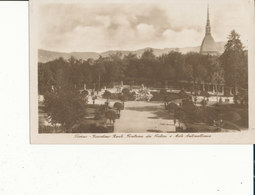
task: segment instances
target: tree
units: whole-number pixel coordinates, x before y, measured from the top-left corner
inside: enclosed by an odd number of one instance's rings
[[[179,107],[178,106],[178,105],[174,103],[171,103],[166,106],[168,107],[166,107],[169,113],[169,117],[170,115],[170,113],[174,113],[175,116],[175,113]]]
[[[105,113],[105,117],[110,120],[110,125],[112,121],[114,126],[114,124],[116,119],[117,119],[117,115],[115,111],[113,110],[107,110]]]
[[[223,54],[220,57],[220,61],[222,66],[224,70],[224,77],[227,85],[235,88],[235,91],[237,91],[237,87],[243,87],[247,89],[248,85],[248,68],[247,55],[245,54],[243,45],[240,39],[240,35],[234,30],[233,29],[228,37],[228,41],[225,46],[225,50]]]
[[[88,98],[89,92],[87,90],[83,90],[81,93],[81,97],[84,102],[87,103],[88,103]]]
[[[183,80],[189,81],[193,81],[193,85],[194,84],[201,80],[198,71],[200,71],[199,69],[201,66],[202,65],[201,60],[202,59],[200,54],[198,53],[193,52],[189,52],[184,56],[184,60],[185,60],[183,64],[179,69],[179,77]],[[205,66],[202,66],[202,70],[204,67]],[[196,86],[192,87],[195,88],[195,87]]]
[[[208,101],[207,101],[210,96],[210,94],[206,91],[201,91],[200,96],[203,96],[205,98],[201,101],[201,105],[204,107],[207,105]],[[206,98],[207,98],[207,99],[206,100]]]
[[[167,82],[166,83],[174,81],[177,79],[179,79],[179,75],[177,76],[180,72],[178,71],[183,64],[183,57],[180,53],[172,51],[170,53],[159,56],[159,62],[157,71],[154,72],[155,75],[157,75],[157,79],[163,81]]]
[[[106,90],[102,96],[103,98],[107,99],[107,102],[110,97],[111,99],[111,92],[107,90]]]
[[[103,58],[101,55],[94,63],[93,69],[94,71],[94,80],[95,78],[94,82],[97,83],[96,86],[95,85],[97,91],[101,90],[102,77],[103,77],[106,72],[106,70],[105,66],[108,62],[109,60],[107,58]]]
[[[107,76],[110,80],[111,82],[114,81],[119,81],[123,80],[124,76],[124,70],[122,65],[123,61],[121,57],[122,57],[122,54],[120,52],[116,52],[118,53],[112,54],[109,57],[109,62],[106,70]]]
[[[201,102],[201,104],[204,108],[207,104],[207,102],[204,98]]]
[[[162,97],[159,99],[163,99],[165,108],[166,108],[167,104],[167,99],[166,101],[167,95],[167,90],[165,89],[161,89],[159,93],[159,95]]]
[[[63,88],[61,89],[60,89],[56,92],[47,93],[45,96],[45,100],[44,105],[45,105],[44,110],[48,115],[51,123],[54,124],[60,123],[65,129],[69,131],[72,130],[73,125],[78,124],[80,123],[81,119],[83,119],[86,114],[86,106],[83,101],[81,97],[79,92],[75,90],[67,90]]]
[[[137,76],[138,72],[137,67],[139,64],[139,60],[136,54],[129,53],[129,54],[124,56],[123,60],[122,69],[124,76],[125,81],[131,82],[131,84],[134,84],[134,81],[137,80]]]
[[[191,92],[195,91],[194,80],[193,66],[189,64],[185,64],[182,68],[183,77],[186,81],[191,82],[193,81],[193,86],[190,88],[192,89]]]
[[[158,64],[158,60],[156,56],[154,54],[152,49],[149,49],[145,50],[140,59],[140,62],[138,68],[138,74],[137,76],[145,80],[147,84],[154,84],[156,79],[155,70],[156,65]]]
[[[131,91],[127,88],[124,88],[122,91],[123,94],[128,95],[130,92]]]
[[[211,76],[212,83],[216,85],[216,89],[217,101],[218,103],[218,86],[223,84],[224,82],[223,72],[224,71],[220,70],[216,72],[213,72]]]
[[[124,109],[124,105],[123,104],[119,102],[115,102],[113,107],[116,109],[117,109],[118,113],[119,114],[120,114],[120,110],[123,110]]]
[[[178,118],[179,129],[181,125],[180,125],[182,121],[183,121],[185,117],[185,113],[182,108],[178,107],[178,108],[175,113],[175,116],[174,116],[177,120]]]
[[[167,109],[167,104],[168,106],[169,102],[179,99],[180,99],[179,95],[175,93],[171,93],[171,94],[166,95],[164,99],[165,108]]]
[[[182,99],[187,99],[191,98],[191,96],[187,94],[184,90],[181,90],[178,94],[179,98]]]
[[[204,99],[209,97],[211,95],[206,91],[201,91],[200,96],[203,96],[204,98]]]

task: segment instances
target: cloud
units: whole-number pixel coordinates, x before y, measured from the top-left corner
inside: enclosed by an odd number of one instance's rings
[[[58,51],[72,52],[73,51],[102,51],[118,49],[127,50],[133,50],[145,47],[156,47],[160,48],[197,46],[201,44],[204,34],[206,18],[206,4],[199,1],[187,1],[186,3],[173,1],[169,3],[132,3],[128,4],[122,3],[88,3],[90,4],[80,3],[67,4],[61,3],[51,3],[45,4],[40,7],[39,17],[38,21],[39,25],[39,42],[40,48]],[[247,38],[247,32],[249,28],[249,20],[247,20],[247,7],[239,4],[229,2],[227,3],[213,4],[211,7],[211,22],[213,35],[216,41],[226,40],[227,35],[232,29],[236,29],[241,35],[241,37]]]
[[[203,37],[202,34],[192,29],[186,29],[182,31],[178,32],[174,31],[170,29],[165,30],[163,33],[164,40],[168,42],[169,43],[169,47],[182,47],[193,46],[197,46],[201,41]]]
[[[155,32],[155,30],[153,26],[154,25],[142,24],[144,23],[137,25],[137,29],[139,36],[142,40],[147,40],[152,38]]]

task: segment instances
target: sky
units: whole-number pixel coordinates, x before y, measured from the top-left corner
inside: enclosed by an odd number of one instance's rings
[[[135,50],[147,47],[158,48],[180,48],[201,45],[205,32],[207,1],[192,0],[186,1],[182,0],[159,1],[156,3],[152,1],[148,1],[144,2],[140,0],[135,3],[130,1],[109,3],[99,2],[97,1],[93,3],[84,1],[84,2],[65,1],[40,4],[38,14],[38,34],[39,48],[53,51],[66,52],[101,52],[111,50]],[[242,42],[246,45],[249,38],[249,28],[251,24],[251,13],[249,7],[248,0],[223,0],[209,1],[211,29],[215,41],[227,41],[227,37],[231,30],[235,29],[241,36]]]

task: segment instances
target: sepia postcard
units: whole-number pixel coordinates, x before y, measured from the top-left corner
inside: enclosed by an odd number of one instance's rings
[[[30,0],[30,128],[31,144],[56,144],[60,143],[81,144],[210,144],[248,144],[255,143],[254,102],[255,98],[254,37],[254,0],[142,0],[138,1],[130,0]]]

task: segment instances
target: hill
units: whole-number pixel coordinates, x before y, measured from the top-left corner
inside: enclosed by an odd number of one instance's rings
[[[44,63],[61,57],[65,59],[69,59],[72,56],[77,59],[81,59],[86,60],[90,58],[95,59],[96,59],[100,56],[105,57],[118,52],[122,53],[122,55],[126,55],[130,53],[136,54],[139,58],[145,50],[149,49],[153,49],[154,54],[157,56],[168,53],[172,51],[176,51],[180,52],[184,54],[190,52],[199,52],[200,48],[200,46],[195,46],[197,47],[174,48],[166,48],[162,49],[152,48],[145,48],[133,51],[123,50],[111,50],[104,52],[99,53],[95,52],[70,52],[72,53],[58,52],[45,50],[39,49],[38,52],[38,61]],[[217,47],[219,52],[221,53],[225,50],[224,49],[225,42],[217,42]]]

